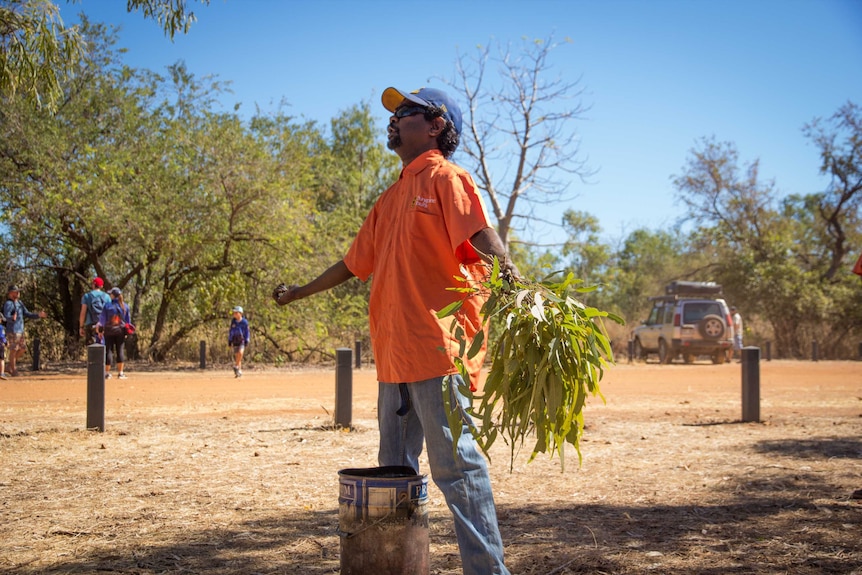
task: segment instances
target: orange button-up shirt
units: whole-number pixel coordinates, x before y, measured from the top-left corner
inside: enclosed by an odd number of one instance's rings
[[[402,383],[420,381],[457,372],[452,359],[459,345],[451,333],[452,316],[437,320],[436,312],[465,295],[446,288],[465,286],[456,277],[483,277],[479,259],[468,240],[476,233],[491,226],[475,183],[466,171],[445,159],[437,149],[421,155],[404,168],[398,181],[382,194],[367,217],[343,261],[355,276],[364,282],[373,275],[369,307],[370,330],[378,380],[387,383]],[[470,338],[482,327],[479,311],[484,301],[479,296],[470,296],[456,317]],[[467,364],[474,384],[485,356],[481,352]]]

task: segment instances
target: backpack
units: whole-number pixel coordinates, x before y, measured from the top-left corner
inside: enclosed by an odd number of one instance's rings
[[[109,309],[109,314],[107,318],[108,323],[103,328],[105,335],[113,337],[122,336],[126,335],[124,318],[126,306],[121,306],[116,302],[112,302],[113,309]]]
[[[95,290],[88,293],[86,299],[85,303],[87,306],[87,314],[90,326],[97,323],[103,309],[107,302],[110,301],[110,297],[100,291]]]

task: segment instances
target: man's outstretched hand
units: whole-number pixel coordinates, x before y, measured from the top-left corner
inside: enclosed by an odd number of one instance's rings
[[[285,283],[281,283],[272,291],[272,296],[278,305],[283,306],[297,299],[297,292],[298,286],[294,285],[287,286]]]

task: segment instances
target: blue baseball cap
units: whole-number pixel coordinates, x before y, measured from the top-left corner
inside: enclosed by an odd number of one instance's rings
[[[457,103],[441,90],[430,88],[423,88],[408,93],[389,86],[383,91],[381,99],[383,105],[389,112],[393,112],[406,100],[422,107],[428,107],[432,106],[441,108],[444,112],[442,117],[452,122],[456,131],[460,136],[462,125],[462,118],[461,111]]]

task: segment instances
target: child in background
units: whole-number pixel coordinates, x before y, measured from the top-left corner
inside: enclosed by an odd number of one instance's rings
[[[242,361],[245,347],[249,344],[249,326],[247,320],[243,317],[244,311],[241,306],[235,306],[232,311],[233,316],[231,322],[228,336],[230,345],[234,352],[235,364],[233,368],[236,378],[242,377]]]

